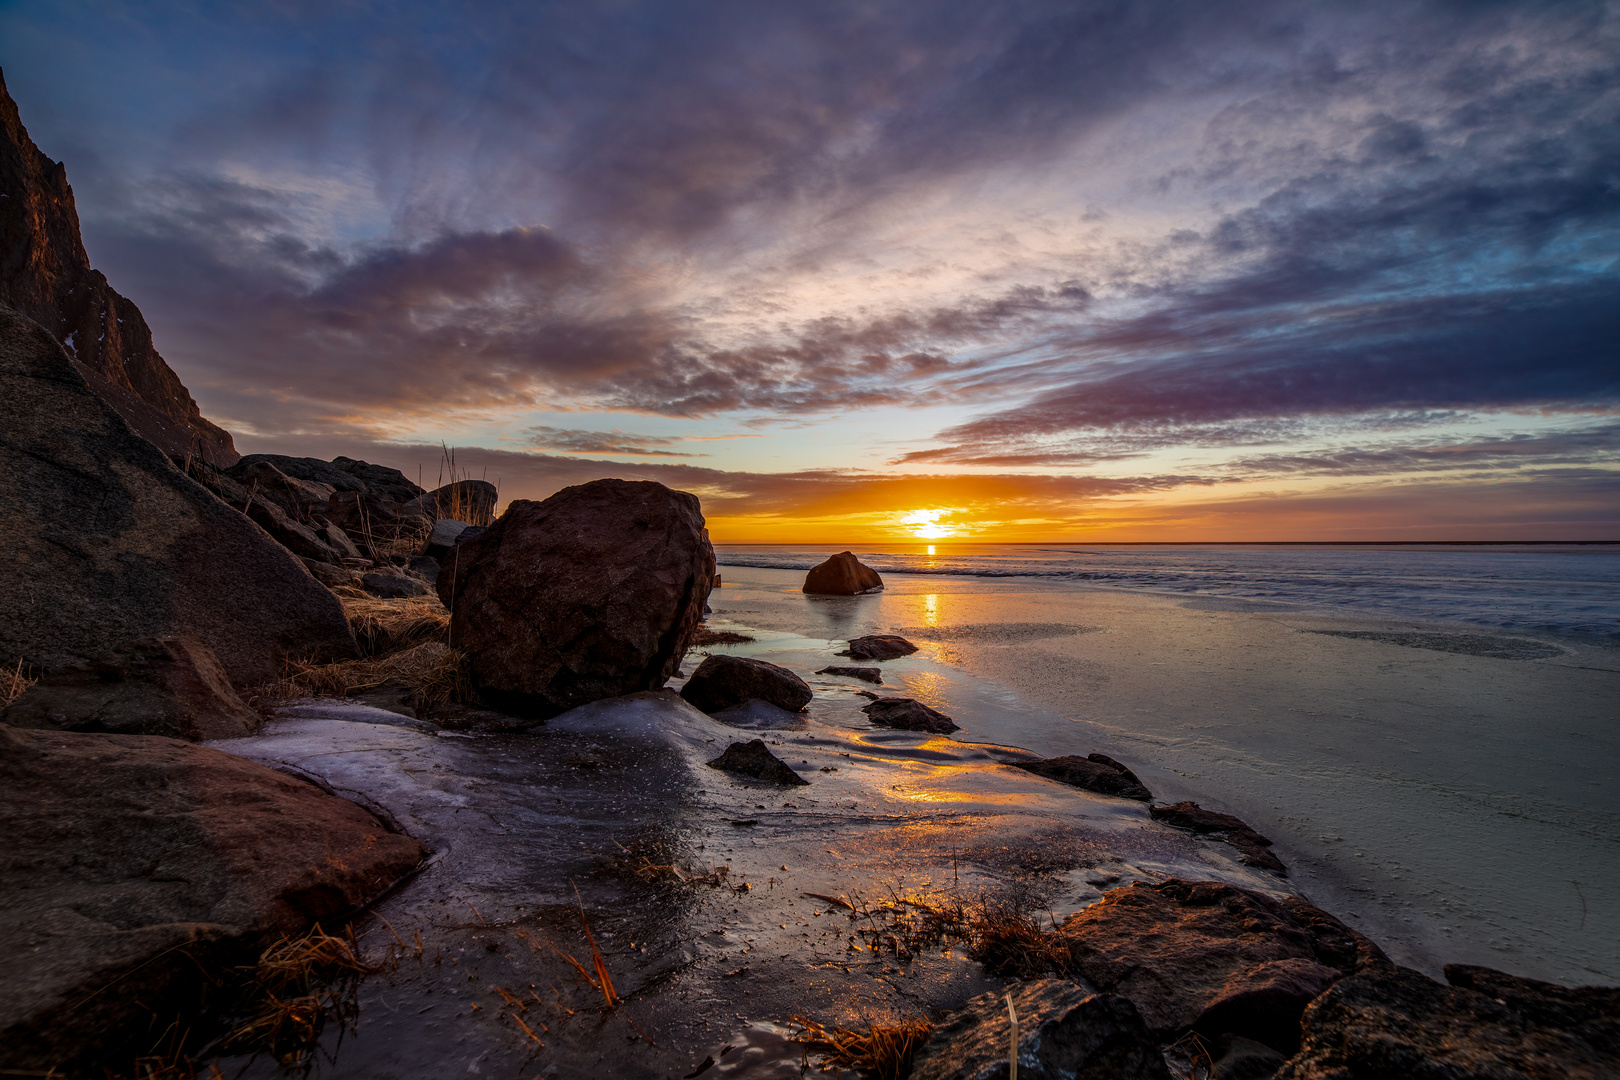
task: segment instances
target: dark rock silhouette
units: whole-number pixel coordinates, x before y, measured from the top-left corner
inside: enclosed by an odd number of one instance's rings
[[[661,688],[676,670],[702,614],[714,571],[714,559],[697,498],[650,481],[600,480],[562,490],[541,503],[517,499],[488,531],[458,545],[436,579],[437,594],[452,610],[450,642],[468,655],[471,678],[487,703],[526,715],[548,717],[594,700]]]
[[[845,551],[832,556],[808,572],[802,589],[803,593],[829,595],[855,595],[883,590],[882,578],[875,571],[861,563],[851,552]]]
[[[122,652],[137,642],[188,636],[204,642],[238,688],[271,680],[287,655],[335,658],[353,654],[354,642],[340,604],[297,560],[256,525],[188,478],[90,390],[64,351],[42,328],[8,309],[0,308],[0,523],[10,540],[10,577],[0,593],[0,660],[25,662],[46,674],[103,662],[118,666]]]
[[[1073,787],[1122,798],[1150,801],[1153,795],[1129,769],[1102,754],[1093,754],[1084,758],[1074,755],[1032,761],[1011,763],[1016,767]]]
[[[1620,987],[1567,988],[1477,967],[1447,966],[1449,987],[1413,970],[1390,966],[1347,977],[1314,1001],[1303,1015],[1301,1050],[1276,1073],[1277,1080],[1382,1080],[1387,1077],[1438,1078],[1522,1078],[1526,1080],[1595,1080],[1620,1076]]]
[[[942,734],[947,734],[960,729],[951,718],[913,699],[888,697],[878,697],[861,710],[872,722],[895,729]]]
[[[718,757],[708,762],[711,767],[759,780],[786,786],[800,786],[809,784],[786,764],[773,755],[762,740],[757,739],[747,742],[734,742]]]
[[[1287,868],[1277,856],[1268,850],[1272,842],[1236,817],[1204,809],[1191,801],[1175,804],[1150,807],[1150,814],[1154,819],[1226,842],[1239,851],[1242,863],[1287,876]]]
[[[211,981],[233,965],[250,962],[279,934],[297,934],[317,919],[332,927],[414,867],[425,853],[420,842],[387,830],[370,813],[313,785],[223,752],[166,738],[21,730],[0,725],[0,819],[6,822],[0,872],[9,889],[0,910],[0,946],[7,958],[7,975],[0,983],[0,1068],[63,1071],[59,1075],[101,1075],[96,1059],[119,1051],[126,1069],[133,1047],[149,1048],[176,1015],[193,1011]]]
[[[1298,1019],[1307,1002],[1335,979],[1388,962],[1376,945],[1323,911],[1298,898],[1278,899],[1227,884],[1171,880],[1151,886],[1135,884],[1105,893],[1103,900],[1066,919],[1059,933],[1069,950],[1070,972],[1104,991],[1130,997],[1155,1035],[1167,1041],[1195,1029],[1211,1040],[1225,1034],[1240,1035],[1290,1053],[1298,1039]]]
[[[836,655],[847,656],[854,660],[883,661],[894,659],[917,652],[917,647],[905,639],[896,635],[871,635],[850,639],[848,647]]]
[[[873,667],[847,666],[839,666],[835,665],[820,669],[815,673],[854,678],[876,685],[882,685],[881,669]]]
[[[914,1080],[983,1080],[1007,1076],[1012,1033],[1008,1005],[1009,997],[1018,1017],[1019,1080],[1170,1080],[1166,1062],[1133,1003],[1120,996],[1089,993],[1070,981],[1043,979],[979,995],[942,1021],[918,1050],[909,1076]]]
[[[752,699],[762,700],[790,712],[797,712],[805,708],[813,698],[813,691],[801,678],[787,668],[761,660],[725,655],[711,655],[704,659],[681,689],[681,697],[703,712],[712,714]]]
[[[195,456],[217,466],[228,466],[238,459],[230,434],[202,417],[188,390],[154,347],[151,333],[137,306],[114,290],[101,273],[92,269],[81,239],[74,197],[63,165],[46,157],[30,139],[0,75],[0,190],[7,196],[0,199],[0,302],[40,324],[57,343],[64,346],[87,385],[126,420],[129,426],[176,461]]]

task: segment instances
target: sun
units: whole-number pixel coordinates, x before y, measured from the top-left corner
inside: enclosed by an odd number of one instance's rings
[[[923,509],[910,512],[901,517],[900,524],[909,527],[912,535],[920,539],[937,539],[955,535],[955,530],[938,522],[940,518],[948,516],[952,511],[945,509]]]

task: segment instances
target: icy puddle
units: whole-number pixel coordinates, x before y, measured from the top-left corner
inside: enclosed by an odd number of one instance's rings
[[[938,1013],[996,985],[955,943],[921,948],[889,933],[883,902],[1020,901],[1060,920],[1116,884],[1174,876],[1221,880],[1277,893],[1292,891],[1284,880],[1239,864],[1232,849],[1152,823],[1145,804],[1097,796],[1044,780],[1004,763],[1037,756],[1019,747],[975,741],[974,731],[1018,734],[1057,722],[990,683],[919,656],[883,663],[885,692],[945,704],[962,730],[948,738],[877,728],[859,712],[865,683],[811,672],[846,660],[832,655],[843,644],[758,631],[759,642],[727,649],[789,665],[816,688],[816,699],[799,717],[758,703],[715,719],[696,711],[670,690],[595,703],[519,733],[455,734],[395,713],[330,700],[287,707],[258,736],[213,745],[297,773],[376,810],[434,849],[429,864],[362,923],[372,956],[397,939],[398,965],[361,983],[355,1029],[329,1028],[313,1075],[344,1078],[685,1076],[714,1059],[702,1076],[797,1076],[801,1051],[786,1038],[795,1014],[832,1025]],[[787,789],[738,778],[705,765],[731,742],[759,737],[810,785]],[[621,1004],[612,1010],[588,978],[594,963],[581,923],[582,908]],[[271,1076],[275,1063],[261,1058],[245,1075]]]

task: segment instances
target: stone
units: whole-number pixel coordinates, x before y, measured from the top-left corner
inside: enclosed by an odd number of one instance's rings
[[[343,559],[363,557],[358,547],[343,529],[333,523],[316,518],[315,534]]]
[[[424,489],[410,480],[399,470],[339,455],[330,462],[333,467],[357,479],[362,483],[364,491],[380,499],[397,503],[407,502],[424,493]]]
[[[562,490],[542,502],[515,500],[497,522],[477,538],[460,542],[436,579],[437,594],[452,611],[451,640],[467,654],[471,679],[487,705],[542,719],[596,700],[661,688],[678,667],[702,614],[714,571],[714,558],[697,497],[648,481],[600,480]]]
[[[9,540],[9,578],[0,592],[0,661],[53,671],[112,658],[134,642],[191,635],[208,646],[236,687],[274,680],[287,656],[335,659],[354,654],[354,642],[340,603],[297,559],[257,526],[186,476],[89,389],[60,346],[44,330],[8,309],[0,308],[0,524]]]
[[[1013,1032],[1008,1007],[1009,997],[1018,1019],[1018,1074],[1021,1080],[1171,1080],[1164,1058],[1133,1004],[1121,996],[1091,993],[1066,980],[1042,979],[979,995],[941,1022],[917,1051],[910,1074],[911,1080],[1004,1080],[1008,1075]]]
[[[471,527],[465,522],[452,519],[439,519],[434,522],[433,528],[426,541],[425,553],[436,557],[447,551],[455,545],[463,531]]]
[[[690,677],[680,692],[681,697],[703,712],[711,714],[752,699],[762,700],[790,712],[802,711],[813,698],[813,691],[801,678],[787,668],[757,659],[717,654],[706,657]]]
[[[861,709],[872,722],[887,727],[911,731],[945,734],[959,730],[959,726],[949,717],[913,699],[889,697],[878,697]]]
[[[296,556],[335,564],[347,556],[327,543],[313,528],[292,518],[276,503],[263,498],[254,498],[248,504],[245,516],[259,526],[276,542]]]
[[[1016,767],[1057,782],[1101,794],[1134,800],[1151,801],[1152,794],[1129,769],[1101,755],[1091,755],[1085,758],[1074,755],[1053,758],[1013,763]]]
[[[229,433],[204,418],[185,386],[155,348],[150,330],[137,306],[114,290],[102,274],[91,267],[81,237],[74,196],[62,164],[49,159],[31,140],[0,77],[0,193],[0,302],[41,326],[70,355],[70,364],[87,387],[121,416],[129,427],[178,463],[196,459],[226,467],[239,460]]]
[[[873,684],[882,685],[881,669],[873,667],[845,666],[834,665],[819,669],[816,674],[827,674],[858,679]]]
[[[1352,974],[1389,961],[1375,944],[1325,912],[1298,898],[1279,899],[1225,883],[1170,880],[1154,885],[1134,884],[1107,892],[1101,901],[1067,918],[1059,931],[1070,957],[1070,974],[1085,979],[1100,990],[1130,997],[1155,1035],[1168,1042],[1195,1028],[1211,1040],[1227,1033],[1257,1040],[1286,1052],[1297,1037],[1299,1014],[1315,981]]]
[[[1476,967],[1446,974],[1464,985],[1448,986],[1410,969],[1386,965],[1341,980],[1304,1010],[1302,1048],[1276,1074],[1277,1080],[1371,1080],[1393,1077],[1433,1080],[1609,1080],[1620,1075],[1620,987],[1588,987],[1573,990]]]
[[[732,742],[719,757],[707,762],[711,767],[763,781],[786,786],[801,786],[809,784],[787,765],[770,752],[762,740],[757,739],[747,742]]]
[[[418,514],[431,520],[454,519],[485,526],[493,522],[498,490],[493,484],[480,480],[459,480],[418,496],[401,507],[402,515]]]
[[[272,455],[249,455],[224,472],[248,491],[253,499],[273,502],[297,520],[306,521],[311,513],[324,507],[337,488],[330,484],[305,478],[284,471],[276,462],[295,468],[301,463],[308,462],[325,465],[317,459],[298,459]],[[327,466],[331,473],[346,483],[359,484],[353,478]],[[305,476],[312,475],[312,470],[303,469]]]
[[[876,661],[884,661],[894,659],[917,652],[917,647],[905,639],[895,635],[872,635],[850,639],[848,647],[836,655],[847,656],[855,660]]]
[[[262,718],[241,700],[212,651],[198,638],[181,636],[130,643],[115,654],[89,663],[58,669],[43,677],[0,714],[4,723],[25,728],[172,736],[192,740],[235,738],[257,732]]]
[[[412,574],[420,577],[430,584],[435,583],[442,567],[437,559],[425,556],[415,556],[410,559],[407,568]]]
[[[857,595],[881,591],[884,586],[881,578],[876,571],[864,565],[848,550],[830,557],[810,570],[807,575],[801,591],[808,594],[833,595]]]
[[[1277,856],[1268,850],[1272,842],[1236,817],[1203,809],[1194,801],[1175,804],[1150,807],[1150,814],[1156,820],[1225,842],[1238,850],[1240,859],[1245,864],[1286,876],[1287,868]]]
[[[355,570],[345,566],[335,565],[314,559],[302,558],[301,561],[313,577],[322,584],[330,588],[341,586],[349,586],[360,587],[362,575]]]
[[[1287,1059],[1284,1055],[1264,1044],[1238,1036],[1233,1036],[1226,1040],[1213,1062],[1213,1080],[1271,1080]]]
[[[161,737],[21,730],[0,725],[0,819],[6,822],[6,841],[0,848],[0,941],[8,972],[0,984],[0,1068],[101,1076],[100,1061],[121,1057],[125,1069],[136,1048],[150,1048],[168,1024],[193,1012],[209,983],[235,964],[247,963],[278,934],[297,935],[316,920],[331,928],[417,866],[426,851],[416,840],[390,831],[368,812],[307,782],[217,750]]]
[[[433,592],[433,588],[427,582],[408,574],[391,572],[387,570],[376,570],[362,574],[361,583],[363,588],[374,595],[382,598],[395,599],[429,595]]]
[[[280,482],[275,477],[326,487],[328,497],[335,491],[367,492],[367,485],[355,476],[331,463],[319,458],[269,454],[252,454],[243,456],[235,466],[224,471],[245,486],[250,486],[254,479],[260,480],[262,486]],[[273,475],[265,469],[274,470]]]

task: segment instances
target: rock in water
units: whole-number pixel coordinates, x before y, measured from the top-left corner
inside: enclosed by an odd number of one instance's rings
[[[856,595],[880,591],[884,588],[881,578],[876,571],[864,565],[849,550],[832,556],[808,572],[802,589],[803,593],[827,595]]]
[[[8,972],[0,984],[0,1067],[98,1076],[97,1057],[152,1046],[166,1024],[195,1009],[210,980],[231,965],[250,962],[276,934],[298,934],[314,920],[336,921],[379,894],[419,862],[425,851],[416,840],[388,831],[367,811],[301,780],[219,751],[166,738],[20,730],[0,725],[0,819],[7,823],[0,851],[0,941]]]
[[[241,700],[211,650],[197,638],[180,637],[131,643],[114,656],[105,657],[94,663],[59,669],[21,695],[4,713],[6,723],[14,726],[170,736],[195,740],[241,737],[257,731],[261,717]]]
[[[1150,802],[1152,794],[1129,769],[1098,753],[1084,758],[1073,755],[1034,761],[1013,763],[1016,767],[1057,782],[1102,794]]]
[[[437,592],[452,612],[450,643],[468,654],[472,681],[488,704],[529,716],[549,717],[591,701],[660,688],[676,670],[702,614],[714,571],[714,560],[697,497],[648,481],[600,480],[562,490],[541,503],[517,499],[486,533],[458,544],[436,580]]]
[[[1609,1080],[1620,1075],[1620,988],[1590,987],[1572,990],[1481,968],[1446,968],[1449,987],[1410,969],[1387,966],[1344,979],[1312,1003],[1304,1013],[1302,1049],[1276,1073],[1277,1080],[1384,1080],[1391,1077],[1444,1080]]]
[[[735,742],[730,744],[723,754],[707,763],[712,767],[768,782],[789,786],[807,785],[808,783],[783,762],[773,755],[762,740],[756,739],[748,742]]]
[[[896,729],[941,734],[947,734],[960,729],[951,718],[913,699],[879,697],[861,710],[875,723]]]
[[[761,660],[725,655],[709,655],[698,667],[681,691],[681,697],[703,712],[712,714],[752,699],[759,699],[791,712],[797,712],[805,708],[813,698],[813,692],[805,682],[789,669]]]
[[[858,679],[876,685],[882,685],[881,669],[873,667],[849,666],[832,665],[818,670],[816,674],[827,674]]]
[[[941,1023],[917,1052],[910,1075],[913,1080],[1001,1080],[1008,1076],[1011,1038],[1008,996],[1018,1016],[1019,1080],[1169,1080],[1170,1075],[1162,1055],[1133,1004],[1123,997],[1088,993],[1069,981],[1046,979],[980,995]]]
[[[189,392],[154,347],[149,328],[136,305],[116,292],[90,263],[81,239],[73,193],[62,164],[50,160],[29,138],[16,107],[0,79],[0,193],[0,302],[40,324],[56,342],[69,348],[73,365],[92,390],[123,417],[130,427],[178,462],[194,456],[217,466],[229,466],[238,459],[230,434],[202,417]]]
[[[65,354],[43,329],[6,308],[0,310],[0,523],[10,543],[8,581],[0,591],[0,661],[43,668],[47,685],[57,673],[99,663],[126,665],[124,651],[137,643],[188,636],[201,641],[215,655],[234,686],[251,686],[274,678],[287,655],[333,658],[354,654],[354,641],[340,603],[297,559],[254,524],[184,475],[151,443],[132,432],[120,416],[90,391]]]
[[[1152,886],[1136,884],[1105,893],[1103,900],[1068,918],[1059,931],[1070,952],[1071,971],[1102,990],[1131,998],[1156,1036],[1167,1041],[1195,1029],[1211,1042],[1226,1033],[1253,1039],[1287,1053],[1298,1043],[1300,1013],[1311,999],[1339,977],[1389,962],[1376,945],[1323,911],[1298,898],[1278,900],[1253,891],[1215,882],[1189,882],[1172,879]]]
[[[902,637],[895,635],[872,635],[850,639],[848,647],[836,655],[847,656],[855,660],[882,661],[894,659],[917,652],[917,647]]]
[[[1272,842],[1236,817],[1203,809],[1194,801],[1175,804],[1150,807],[1150,813],[1153,818],[1175,827],[1188,829],[1200,835],[1207,835],[1225,842],[1238,850],[1243,863],[1287,876],[1287,868],[1278,857],[1268,850]]]

